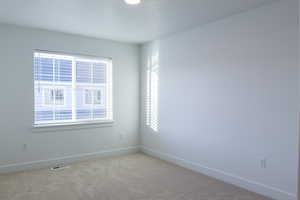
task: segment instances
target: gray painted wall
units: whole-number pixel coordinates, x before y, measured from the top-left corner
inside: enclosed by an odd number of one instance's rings
[[[0,108],[1,112],[0,125],[0,168],[7,165],[24,163],[34,161],[53,159],[69,156],[91,153],[130,147],[138,145],[139,109],[137,105],[139,104],[139,49],[137,45],[133,45],[72,35],[38,30],[5,25],[0,25],[0,61],[1,74],[0,83],[1,99]],[[32,127],[33,119],[33,106],[34,101],[33,97],[33,51],[36,49],[55,51],[60,51],[73,54],[93,55],[101,57],[112,57],[113,60],[114,114],[115,123],[111,126],[104,127],[94,126],[74,126],[67,128],[35,129]]]
[[[145,151],[187,165],[191,165],[214,176],[233,183],[237,183],[249,189],[280,199],[296,199],[298,155],[298,50],[298,1],[290,0],[278,2],[201,27],[147,44],[143,46],[142,73],[142,82],[141,141]],[[145,125],[146,74],[147,60],[158,51],[160,68],[159,81],[159,132],[154,132]],[[266,169],[261,166],[262,160],[266,160]]]

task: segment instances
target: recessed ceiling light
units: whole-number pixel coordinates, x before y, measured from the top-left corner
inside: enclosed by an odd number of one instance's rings
[[[127,4],[132,5],[136,5],[141,3],[141,0],[124,0]]]

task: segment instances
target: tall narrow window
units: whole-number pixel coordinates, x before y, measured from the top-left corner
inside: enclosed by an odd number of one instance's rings
[[[103,122],[112,121],[113,117],[112,108],[112,63],[110,59],[105,59],[89,57],[76,56],[39,52],[34,52],[34,84],[35,106],[34,110],[35,116],[34,121],[34,125],[50,125],[74,123],[78,123],[92,121],[96,121]]]
[[[146,123],[153,131],[157,132],[158,130],[158,92],[159,74],[159,70],[158,55],[154,55],[148,60],[147,75],[147,87],[146,108]]]

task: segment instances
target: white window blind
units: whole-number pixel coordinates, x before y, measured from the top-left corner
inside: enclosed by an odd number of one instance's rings
[[[158,114],[158,94],[159,74],[159,70],[158,55],[152,57],[148,60],[147,73],[147,83],[146,104],[146,125],[152,129],[153,131],[158,132],[159,125]]]
[[[113,120],[112,95],[112,61],[109,59],[88,57],[65,55],[55,53],[41,52],[34,52],[34,96],[35,102],[34,111],[35,115],[34,120],[34,125],[49,125],[87,122],[92,121],[106,122]]]

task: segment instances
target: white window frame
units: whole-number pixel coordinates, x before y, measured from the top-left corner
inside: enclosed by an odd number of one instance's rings
[[[72,120],[62,120],[56,121],[54,120],[37,123],[36,124],[34,116],[33,123],[33,127],[35,128],[54,127],[58,126],[79,125],[92,124],[99,125],[103,124],[105,126],[114,123],[113,112],[113,79],[112,58],[106,58],[95,56],[90,56],[71,54],[56,52],[40,50],[36,50],[33,55],[39,54],[46,58],[55,58],[72,60],[72,84],[71,82],[72,88]],[[106,98],[107,118],[105,119],[90,119],[76,120],[76,108],[76,85],[81,84],[76,82],[76,61],[84,61],[96,63],[102,63],[107,66],[106,73]],[[54,88],[63,89],[64,91],[64,105],[55,105],[59,107],[66,105],[66,92],[64,86],[54,86]],[[44,91],[42,96],[44,105],[46,106],[44,100]],[[96,106],[104,106],[104,104],[96,104]],[[103,90],[103,88],[97,88],[94,90]],[[35,80],[33,81],[34,85],[34,89],[36,86]],[[45,88],[53,89],[53,87],[48,87],[44,87]],[[92,100],[94,100],[92,94]],[[103,85],[102,83],[98,85]]]

